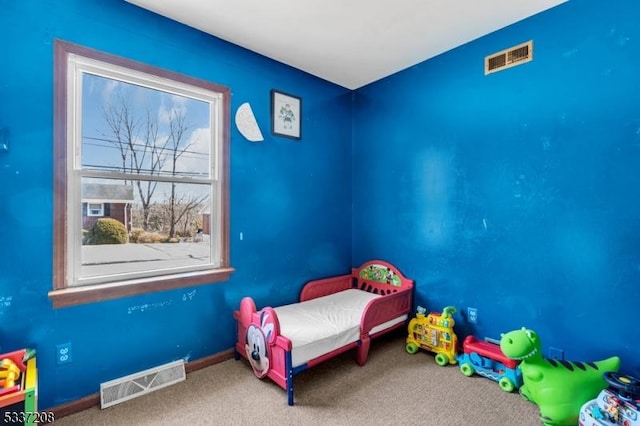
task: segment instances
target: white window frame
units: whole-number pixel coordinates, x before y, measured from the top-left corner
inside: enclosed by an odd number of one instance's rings
[[[228,181],[229,169],[229,100],[230,92],[228,88],[56,40],[56,85],[55,90],[56,114],[56,154],[54,164],[57,178],[54,191],[54,289],[50,294],[55,306],[63,306],[149,292],[226,280],[233,270],[229,265]],[[210,116],[212,144],[210,152],[210,171],[208,175],[194,177],[137,175],[139,179],[161,182],[170,182],[208,185],[210,189],[211,262],[204,266],[177,267],[158,271],[132,272],[115,276],[83,277],[81,273],[82,210],[81,183],[83,178],[108,179],[129,179],[137,177],[129,173],[86,169],[82,169],[82,78],[84,72],[207,102],[210,106]]]
[[[90,217],[100,217],[104,216],[104,203],[87,202],[87,216]],[[93,213],[92,205],[98,206],[99,205],[100,206],[97,213]]]

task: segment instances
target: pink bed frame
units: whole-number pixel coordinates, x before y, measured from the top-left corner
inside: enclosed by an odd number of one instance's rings
[[[413,280],[407,278],[393,265],[381,260],[373,260],[365,263],[358,268],[353,268],[350,274],[310,281],[303,288],[300,295],[300,303],[309,300],[349,289],[358,289],[383,296],[370,301],[364,309],[361,320],[359,340],[317,357],[297,367],[292,367],[292,342],[285,336],[280,334],[280,325],[275,311],[270,306],[257,311],[254,301],[248,296],[241,300],[240,309],[233,312],[237,323],[237,338],[235,346],[235,359],[243,357],[249,361],[257,377],[268,377],[278,385],[287,391],[289,405],[294,405],[293,390],[293,377],[303,371],[356,347],[356,363],[361,366],[366,363],[371,339],[406,326],[406,320],[373,334],[369,333],[372,328],[403,315],[408,315],[412,308]],[[250,340],[264,346],[262,356],[252,355],[250,360],[246,346]]]

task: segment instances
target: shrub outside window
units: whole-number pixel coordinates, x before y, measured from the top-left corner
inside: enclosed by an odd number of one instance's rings
[[[229,265],[228,204],[229,89],[221,86],[57,40],[55,45],[54,290],[49,293],[56,307],[225,280],[233,270]]]

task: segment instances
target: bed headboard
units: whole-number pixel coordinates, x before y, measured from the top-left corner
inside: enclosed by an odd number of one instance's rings
[[[401,290],[409,289],[413,287],[413,280],[407,278],[394,266],[387,262],[380,260],[371,260],[363,264],[358,268],[352,268],[353,287],[362,290],[381,295],[396,293]]]

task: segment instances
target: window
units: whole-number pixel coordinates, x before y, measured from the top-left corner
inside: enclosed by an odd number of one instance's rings
[[[88,208],[87,216],[104,216],[104,205],[100,203],[88,203]]]
[[[50,293],[54,306],[58,307],[225,280],[233,271],[229,263],[228,179],[229,173],[229,88],[59,41],[55,43],[54,288]]]

